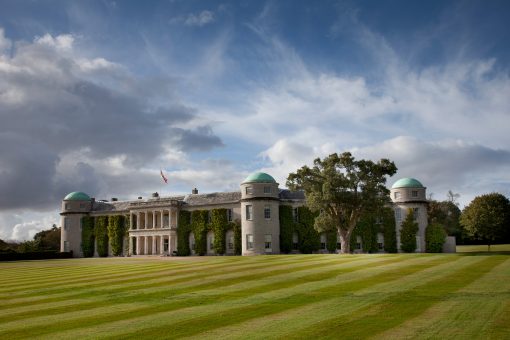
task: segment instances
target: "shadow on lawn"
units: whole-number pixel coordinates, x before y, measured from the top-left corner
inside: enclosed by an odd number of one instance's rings
[[[510,251],[475,251],[471,252],[457,252],[458,255],[465,256],[476,256],[499,255],[510,255]]]

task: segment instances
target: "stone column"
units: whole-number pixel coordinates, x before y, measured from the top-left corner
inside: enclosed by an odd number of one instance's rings
[[[160,211],[160,219],[161,223],[160,227],[163,228],[164,228],[164,209]]]
[[[160,238],[160,254],[164,254],[164,240],[165,236],[163,235],[161,235]]]
[[[154,211],[152,211],[152,220],[153,224],[152,228],[155,229],[156,227],[156,212]]]
[[[134,223],[133,219],[133,215],[130,211],[130,213],[129,217],[130,215],[129,221],[130,219],[130,228],[132,231],[133,227],[133,221]]]
[[[148,238],[146,235],[144,238],[144,249],[143,254],[145,255],[149,255],[147,254],[148,250],[148,245],[149,247]]]
[[[129,242],[128,251],[128,255],[132,255],[133,253],[133,241],[134,237],[129,236]]]
[[[157,254],[156,249],[156,236],[152,236],[152,255],[156,255]]]
[[[141,237],[137,236],[136,239],[136,253],[137,255],[141,255]]]
[[[136,226],[137,224],[137,229],[141,229],[141,225],[140,222],[141,224],[140,212],[137,212],[136,215],[137,221]]]

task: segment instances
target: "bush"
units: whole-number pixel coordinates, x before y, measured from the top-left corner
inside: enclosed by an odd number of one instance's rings
[[[211,212],[211,226],[210,226],[214,233],[214,249],[216,254],[221,255],[225,254],[226,248],[225,235],[228,224],[227,217],[227,209],[213,209]]]
[[[290,253],[293,249],[293,241],[292,237],[294,232],[296,228],[295,228],[292,211],[293,210],[292,206],[288,205],[280,205],[279,210],[280,232],[280,251],[283,253]]]
[[[121,256],[123,248],[123,242],[126,231],[125,224],[125,217],[121,215],[111,215],[108,219],[108,223],[107,232],[109,241],[111,246],[112,254],[115,256]]]
[[[426,229],[426,251],[430,253],[441,253],[443,249],[443,245],[445,241],[447,235],[442,225],[435,223],[430,223]]]
[[[195,253],[201,256],[205,255],[207,251],[207,243],[206,239],[207,233],[207,228],[208,210],[196,210],[191,212],[191,231],[193,232],[195,240],[195,247],[194,249]]]

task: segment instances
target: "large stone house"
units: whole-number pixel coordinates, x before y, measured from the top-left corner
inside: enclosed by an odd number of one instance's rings
[[[305,198],[303,192],[292,192],[286,189],[279,189],[278,184],[271,175],[260,172],[256,172],[247,177],[240,185],[241,191],[201,194],[195,189],[188,195],[161,197],[155,192],[151,198],[126,201],[119,201],[115,198],[97,201],[82,192],[74,192],[67,195],[62,202],[61,221],[61,251],[72,251],[75,257],[82,257],[82,218],[86,216],[94,217],[120,215],[128,217],[129,225],[128,235],[124,255],[167,255],[176,254],[178,246],[178,232],[180,211],[224,209],[227,221],[241,223],[241,255],[280,254],[280,224],[279,211],[280,205],[292,206],[293,210],[305,205]],[[391,197],[394,205],[397,237],[397,244],[399,244],[399,231],[401,222],[411,207],[419,226],[417,240],[418,252],[424,252],[425,248],[424,237],[427,224],[427,206],[425,188],[419,181],[411,178],[404,178],[397,181],[391,188]],[[225,233],[226,254],[234,254],[234,232],[230,230]],[[214,233],[209,232],[206,238],[208,255],[214,255]],[[192,232],[188,234],[188,240],[191,254],[193,254],[195,238]]]

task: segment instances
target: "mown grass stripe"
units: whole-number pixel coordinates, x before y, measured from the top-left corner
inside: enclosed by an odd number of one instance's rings
[[[384,301],[361,311],[359,315],[364,316],[346,321],[344,317],[335,317],[327,319],[306,329],[301,329],[298,334],[287,334],[287,339],[317,336],[317,329],[321,329],[320,337],[331,338],[339,334],[347,338],[364,338],[376,335],[422,313],[426,309],[438,302],[446,296],[473,282],[499,264],[503,262],[506,258],[496,257],[487,257],[476,263],[460,268],[433,281],[419,286],[415,289],[390,296]]]
[[[483,338],[499,337],[503,334],[510,336],[510,322],[498,322],[510,314],[510,257],[467,286],[449,295],[446,300],[436,303],[419,315],[406,321],[402,324],[376,335],[378,339],[441,337],[455,337],[476,338],[483,334]]]
[[[188,299],[178,300],[173,299],[169,304],[153,305],[136,311],[136,313],[116,313],[114,318],[106,319],[100,315],[94,315],[89,317],[81,318],[74,320],[65,320],[65,317],[56,319],[54,323],[50,323],[44,317],[39,319],[45,326],[42,330],[37,326],[38,322],[34,318],[26,320],[35,325],[33,330],[37,329],[40,332],[49,332],[56,329],[71,329],[88,325],[93,327],[97,327],[97,325],[125,319],[134,316],[147,315],[149,316],[162,311],[176,310],[189,307],[213,304],[217,302],[216,298],[210,296],[206,298],[200,296],[196,296]],[[237,294],[231,296],[220,290],[220,297],[227,300],[232,299],[239,300],[239,297],[244,298],[249,297],[250,299],[254,296],[251,291],[245,291],[243,295]],[[22,330],[14,328],[11,331],[2,333],[11,338],[21,336],[31,330],[26,328]],[[277,284],[265,289],[263,294],[267,294],[267,290],[280,290]],[[16,326],[15,324],[11,324],[11,326]]]
[[[173,284],[176,289],[178,283],[187,288],[197,285],[204,285],[221,277],[219,276],[229,276],[229,280],[233,276],[251,275],[258,270],[267,275],[276,275],[280,272],[274,268],[285,268],[289,265],[309,266],[328,265],[323,261],[312,261],[304,262],[302,261],[290,262],[276,266],[269,267],[263,264],[255,266],[243,267],[244,271],[237,270],[232,274],[209,272],[201,272],[197,274],[192,274],[184,276],[171,276],[163,275],[163,279],[153,282],[144,281],[136,279],[128,280],[131,283],[125,282],[117,285],[113,284],[103,287],[101,282],[97,281],[90,285],[90,289],[81,290],[77,293],[75,289],[65,288],[61,290],[55,288],[53,297],[46,297],[52,295],[45,291],[43,297],[39,297],[41,293],[35,292],[27,293],[27,296],[37,296],[38,298],[34,301],[27,300],[26,298],[16,298],[4,301],[3,306],[10,308],[29,303],[34,305],[37,304],[59,301],[64,298],[83,298],[105,294],[109,295],[122,293],[127,291],[131,292],[136,291],[137,293],[148,292],[155,289]],[[197,273],[193,269],[191,273]],[[246,272],[250,272],[250,274],[243,274]],[[269,270],[274,271],[269,274]],[[356,261],[355,258],[350,261]]]

